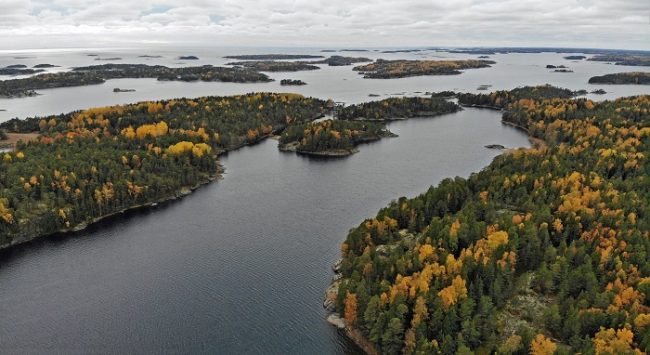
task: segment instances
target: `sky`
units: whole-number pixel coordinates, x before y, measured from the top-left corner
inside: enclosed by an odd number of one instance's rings
[[[337,0],[277,0],[265,1],[243,0],[0,0],[0,50],[81,47],[112,47],[146,45],[274,46],[337,47],[496,46],[521,46],[650,49],[650,0]]]

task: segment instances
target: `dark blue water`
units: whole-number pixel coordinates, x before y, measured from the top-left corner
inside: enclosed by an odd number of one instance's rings
[[[445,177],[465,176],[484,167],[500,152],[483,148],[487,144],[496,143],[511,147],[528,146],[526,135],[500,123],[500,113],[486,110],[468,109],[458,113],[430,119],[416,119],[389,124],[400,137],[361,146],[361,152],[345,159],[317,160],[278,151],[274,139],[231,153],[222,159],[226,172],[223,180],[206,186],[182,200],[101,223],[75,235],[47,238],[0,253],[0,347],[2,353],[119,353],[326,354],[355,353],[355,348],[325,321],[322,299],[331,277],[330,265],[339,257],[339,247],[347,231],[400,195],[415,196]]]

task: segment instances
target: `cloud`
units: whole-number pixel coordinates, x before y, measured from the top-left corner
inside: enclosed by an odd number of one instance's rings
[[[603,47],[650,49],[649,2],[636,0],[457,0],[373,0],[277,0],[269,1],[247,0],[111,0],[2,0],[0,4],[0,47],[5,50],[15,46],[35,46],[46,42],[53,46],[128,43],[161,42],[194,44],[217,41],[221,44],[275,45],[280,44],[339,46],[485,45]]]

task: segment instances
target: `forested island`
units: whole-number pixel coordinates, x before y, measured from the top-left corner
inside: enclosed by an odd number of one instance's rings
[[[372,60],[368,58],[362,57],[349,57],[334,55],[336,56],[330,56],[329,58],[318,61],[307,62],[313,64],[326,64],[330,66],[345,66],[350,65],[355,63],[368,62],[372,62]]]
[[[571,56],[567,56],[563,57],[564,59],[569,60],[583,60],[587,58],[586,56],[582,55],[569,55]]]
[[[307,83],[301,80],[293,79],[283,79],[280,81],[280,85],[285,86],[299,86],[306,85]]]
[[[230,59],[243,60],[285,60],[306,59],[310,59],[323,58],[323,56],[317,55],[303,55],[281,54],[264,54],[260,55],[235,55],[225,56],[224,58]]]
[[[336,108],[336,117],[341,120],[383,121],[394,120],[417,117],[430,117],[455,112],[461,109],[457,104],[444,99],[444,95],[448,95],[450,92],[443,92],[442,96],[433,93],[430,97],[406,97],[390,98],[379,101],[373,101],[354,105],[339,107]]]
[[[627,72],[623,73],[617,73],[591,77],[589,80],[589,84],[629,84],[650,85],[650,72]]]
[[[620,54],[601,54],[588,59],[590,61],[612,62],[617,65],[638,66],[650,66],[650,55],[642,55]]]
[[[279,149],[283,151],[291,151],[308,155],[336,157],[351,155],[357,151],[356,146],[360,144],[379,140],[384,137],[396,137],[381,123],[340,120],[325,120],[319,122],[309,123],[302,125],[294,125],[287,128],[280,137],[279,144]]]
[[[14,119],[0,124],[0,129],[30,138],[29,142],[18,143],[13,151],[0,154],[0,248],[23,242],[40,236],[62,231],[78,230],[102,218],[129,209],[152,204],[186,194],[193,189],[218,177],[221,169],[216,156],[220,153],[256,142],[289,126],[309,122],[327,112],[333,105],[328,102],[295,94],[272,94],[263,93],[224,97],[205,97],[194,99],[177,99],[89,109],[56,116],[29,118],[24,120]]]
[[[412,76],[431,75],[453,75],[463,73],[459,70],[491,67],[490,64],[495,64],[495,61],[483,60],[387,60],[379,59],[373,63],[355,67],[353,70],[357,71],[366,78],[388,79],[393,78],[400,78]]]
[[[0,81],[0,97],[8,98],[35,95],[34,90],[54,88],[100,84],[110,79],[127,78],[155,78],[159,80],[178,81],[199,81],[248,82],[268,82],[272,80],[266,75],[249,69],[218,67],[208,65],[194,67],[172,68],[159,65],[152,66],[143,64],[107,64],[73,68],[73,71],[41,74],[27,78]]]
[[[321,68],[318,66],[304,62],[276,61],[249,61],[231,62],[226,64],[245,68],[257,71],[270,72],[290,72],[310,70],[316,70]]]
[[[484,95],[462,94],[463,103],[503,108],[503,121],[526,129],[536,143],[535,148],[514,150],[496,158],[489,166],[467,178],[446,179],[416,198],[400,198],[351,230],[341,248],[342,259],[334,266],[337,276],[327,295],[326,305],[333,307],[340,318],[330,317],[330,321],[344,328],[347,334],[369,353],[397,354],[554,354],[639,354],[650,351],[650,193],[647,180],[650,175],[650,95],[599,102],[570,98],[571,90],[546,87],[530,87]]]

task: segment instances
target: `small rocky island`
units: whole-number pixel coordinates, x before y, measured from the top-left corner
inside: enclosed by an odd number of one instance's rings
[[[591,77],[588,82],[591,84],[610,84],[621,85],[625,84],[646,85],[650,85],[650,72],[625,72],[623,73],[617,73]]]
[[[50,68],[59,67],[59,66],[46,63],[42,64],[38,64],[33,66],[33,68]]]
[[[295,152],[301,154],[326,157],[337,157],[348,156],[359,151],[355,148],[360,144],[375,141],[385,137],[395,137],[396,135],[389,131],[384,124],[379,123],[339,120],[326,120],[302,125],[290,126],[281,136],[279,142],[279,150],[284,151]]]
[[[301,80],[287,79],[283,79],[280,81],[280,85],[285,86],[299,86],[306,85],[307,83]]]
[[[181,56],[177,59],[182,60],[196,60],[200,59],[198,57],[193,55],[188,55],[190,56]]]
[[[603,89],[597,89],[590,92],[592,94],[602,95],[608,93]]]
[[[113,91],[114,93],[129,92],[134,92],[137,90],[133,89],[126,89],[114,88]]]
[[[486,60],[388,60],[378,59],[376,62],[356,67],[352,69],[358,71],[364,78],[383,79],[400,78],[414,76],[433,75],[455,75],[463,73],[459,70],[467,69],[486,68],[497,62]]]

